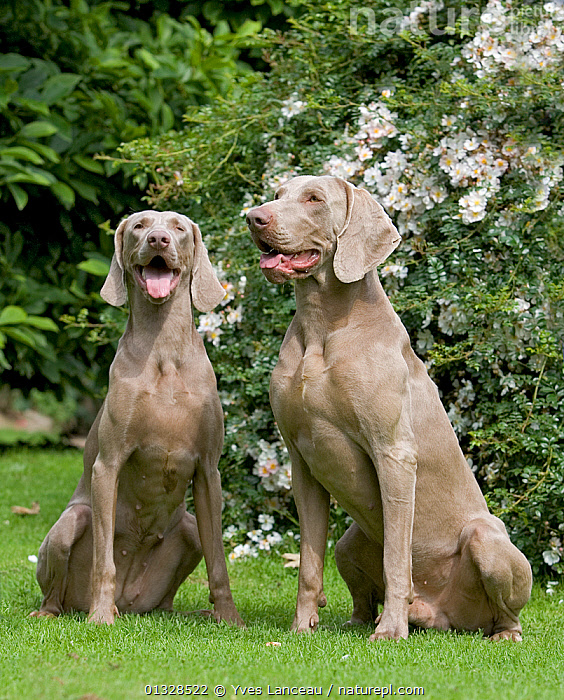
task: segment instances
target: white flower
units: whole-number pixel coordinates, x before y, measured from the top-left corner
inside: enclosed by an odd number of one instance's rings
[[[560,561],[560,555],[554,550],[544,550],[543,553],[543,558],[544,562],[550,566],[552,566]]]
[[[462,221],[465,223],[474,223],[480,221],[484,218],[486,214],[485,210],[481,211],[477,211],[465,210],[462,214]]]
[[[354,175],[360,167],[360,162],[353,162],[336,156],[332,156],[324,167],[328,174],[336,177],[340,177],[346,179]]]
[[[406,276],[407,278],[408,270],[407,266],[403,266],[395,264],[388,264],[380,268],[381,275],[384,277],[388,277],[390,276],[395,277],[399,279],[404,279]]]
[[[240,213],[241,216],[246,216],[246,215],[250,209],[254,207],[255,203],[253,195],[247,193],[244,198],[243,207]]]
[[[282,105],[281,112],[284,117],[289,120],[290,119],[301,112],[307,107],[307,103],[303,101],[298,100],[298,93],[293,93],[291,97],[283,102]]]
[[[480,140],[475,137],[470,137],[472,138],[466,139],[463,143],[464,150],[473,151],[480,147]]]
[[[224,306],[235,298],[236,289],[234,284],[228,281],[223,280],[225,281],[221,281],[221,285],[222,285],[225,291],[225,295],[221,302],[221,305]]]
[[[268,514],[261,514],[257,517],[263,531],[267,532],[273,529],[275,522],[274,517]]]
[[[372,167],[365,170],[363,177],[365,183],[369,186],[377,183],[381,179],[382,175],[379,167],[380,166],[376,165]]]
[[[419,354],[424,354],[433,347],[434,342],[434,338],[431,332],[428,328],[426,328],[418,332],[416,344],[417,350]]]
[[[236,546],[233,551],[229,555],[229,560],[231,563],[240,558],[246,558],[250,556],[254,557],[258,557],[258,552],[257,548],[252,546],[248,543],[242,544]]]
[[[257,468],[256,469],[256,473],[262,478],[268,477],[273,474],[278,470],[279,466],[278,460],[274,457],[262,457],[262,455],[259,459]]]
[[[247,537],[253,542],[257,542],[262,538],[263,534],[262,530],[260,529],[255,529],[247,533]]]
[[[441,121],[441,125],[448,128],[452,127],[455,123],[457,119],[457,115],[446,115],[442,117]]]
[[[441,331],[447,335],[451,335],[458,330],[466,327],[466,315],[459,306],[456,301],[451,301],[444,299],[439,299],[440,311],[438,319],[438,324]]]
[[[372,150],[366,146],[362,145],[356,148],[355,150],[358,157],[361,162],[370,158],[373,156]]]
[[[412,136],[409,134],[401,134],[398,138],[399,141],[401,145],[402,149],[406,150],[409,146],[412,141]]]
[[[432,200],[437,203],[441,203],[447,197],[447,193],[446,189],[440,186],[436,185],[437,186],[432,186],[430,190],[429,195]]]
[[[479,221],[485,217],[486,212],[487,198],[485,190],[481,189],[479,190],[475,190],[461,198],[460,197],[459,204],[460,212],[464,223],[470,223]]]
[[[272,532],[267,535],[267,539],[271,545],[276,545],[282,542],[282,536],[277,532]]]
[[[515,309],[518,313],[522,313],[530,308],[530,303],[523,299],[518,297],[517,296],[514,300],[515,305]]]
[[[242,308],[243,307],[239,306],[235,309],[230,310],[226,317],[227,324],[233,325],[240,322],[242,319]]]
[[[238,528],[233,525],[229,525],[223,532],[223,539],[226,540],[231,540],[238,532]]]
[[[36,555],[32,554],[33,555],[28,555],[28,561],[30,561],[32,563],[36,563],[38,562],[38,558]]]
[[[217,313],[211,312],[199,317],[199,321],[198,332],[202,333],[202,332],[206,333],[214,330],[220,327],[223,323],[223,319],[221,315]]]
[[[487,198],[483,189],[478,191],[474,191],[463,197],[459,201],[459,206],[474,212],[480,212],[484,210],[487,203]]]

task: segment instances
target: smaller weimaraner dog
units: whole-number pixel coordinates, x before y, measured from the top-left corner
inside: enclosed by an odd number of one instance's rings
[[[353,596],[352,624],[378,622],[371,640],[407,638],[409,623],[424,628],[480,630],[493,639],[521,640],[520,611],[530,597],[532,574],[526,558],[510,541],[502,521],[490,514],[476,481],[462,453],[435,386],[411,348],[408,334],[387,298],[375,269],[399,244],[399,234],[379,204],[366,192],[338,178],[299,176],[278,188],[275,200],[250,210],[247,219],[254,242],[262,252],[260,266],[267,279],[276,284],[295,279],[296,313],[284,339],[271,382],[270,403],[291,456],[293,490],[300,520],[301,550],[297,607],[292,629],[309,632],[318,626],[318,607],[327,604],[323,589],[323,568],[331,493],[355,521],[335,547],[337,565]],[[384,607],[377,619],[379,603]]]
[[[88,436],[84,454],[84,472],[67,507],[48,534],[39,551],[37,577],[44,596],[40,609],[32,616],[57,615],[72,610],[88,612],[90,622],[112,624],[119,612],[145,613],[154,609],[171,610],[176,590],[205,555],[214,618],[242,625],[230,591],[222,540],[220,475],[217,467],[223,443],[223,417],[213,370],[193,321],[192,303],[199,311],[209,311],[221,301],[225,292],[213,271],[198,226],[185,216],[172,212],[141,211],[122,221],[115,233],[115,253],[101,295],[109,304],[120,306],[129,298],[130,316],[110,370],[108,394]],[[185,492],[192,481],[196,518],[185,510]]]

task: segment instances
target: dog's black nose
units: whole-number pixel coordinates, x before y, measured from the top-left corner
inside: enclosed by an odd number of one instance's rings
[[[158,250],[166,248],[170,243],[170,237],[164,232],[160,231],[156,231],[151,233],[148,238],[148,241],[151,247]]]

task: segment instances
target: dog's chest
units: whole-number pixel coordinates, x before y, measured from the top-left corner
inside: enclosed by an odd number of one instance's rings
[[[107,404],[111,424],[125,451],[130,452],[127,462],[123,465],[120,480],[129,479],[132,492],[138,490],[147,502],[161,498],[175,500],[182,497],[194,474],[195,466],[199,459],[206,455],[222,430],[221,408],[215,387],[196,375],[192,377],[183,372],[171,371],[165,372],[152,372],[150,377],[144,377],[144,381],[122,377],[112,385]]]
[[[306,424],[310,426],[319,423],[328,422],[346,431],[351,424],[356,422],[354,418],[354,403],[351,399],[350,385],[344,363],[332,361],[328,362],[325,353],[319,348],[309,348],[299,357],[284,358],[283,354],[273,373],[271,389],[273,408],[278,421],[282,424],[291,422],[296,429]]]

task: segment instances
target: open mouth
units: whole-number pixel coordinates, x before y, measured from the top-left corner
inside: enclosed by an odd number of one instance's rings
[[[135,266],[135,276],[139,286],[149,294],[153,298],[158,299],[166,297],[176,288],[180,278],[180,269],[170,269],[162,256],[156,256],[146,265],[139,265]]]
[[[308,272],[318,261],[320,257],[319,251],[312,249],[295,253],[284,253],[264,245],[259,246],[263,252],[260,259],[260,265],[261,269],[276,270],[284,273],[299,272]]]

